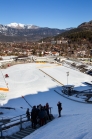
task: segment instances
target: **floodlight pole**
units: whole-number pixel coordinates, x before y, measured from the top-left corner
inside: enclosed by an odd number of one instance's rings
[[[65,72],[67,73],[67,86],[68,84],[68,80],[69,72]]]

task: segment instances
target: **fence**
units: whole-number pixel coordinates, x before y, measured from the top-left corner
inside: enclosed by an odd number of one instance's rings
[[[16,125],[20,125],[20,130],[22,130],[23,129],[22,124],[27,121],[28,121],[26,115],[27,114],[23,114],[18,116],[17,116],[10,119],[3,119],[3,117],[0,121],[1,122],[0,125],[0,134],[1,132],[0,138],[4,137],[3,136],[3,131],[10,128],[11,127],[15,126]],[[49,107],[49,114],[51,114],[51,111],[52,107]],[[31,116],[31,113],[30,114]]]
[[[1,134],[0,136],[2,139],[3,135],[3,130],[5,130],[11,127],[16,125],[20,125],[20,131],[22,128],[22,123],[26,121],[27,121],[27,119],[26,114],[22,114],[24,115],[21,115],[14,117],[10,119],[6,119],[6,120],[2,118],[0,125],[0,132]]]

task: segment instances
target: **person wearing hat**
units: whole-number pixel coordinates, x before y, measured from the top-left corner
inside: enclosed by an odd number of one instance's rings
[[[62,105],[60,101],[57,103],[58,108],[58,112],[59,116],[57,117],[61,117],[61,115]]]

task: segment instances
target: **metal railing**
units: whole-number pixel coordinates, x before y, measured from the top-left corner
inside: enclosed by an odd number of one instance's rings
[[[7,120],[6,120],[2,118],[0,125],[0,133],[1,133],[0,137],[3,137],[3,130],[5,130],[16,125],[20,125],[20,131],[22,128],[22,123],[26,122],[27,120],[28,122],[26,115],[27,114],[23,114],[9,119]]]
[[[0,138],[4,137],[3,136],[3,131],[10,128],[11,127],[18,125],[20,125],[20,130],[24,129],[23,128],[22,123],[23,125],[23,123],[28,121],[27,118],[26,114],[23,114],[9,119],[3,119],[2,117],[2,120],[0,120],[1,121],[0,126],[0,134],[1,132]],[[51,114],[51,111],[52,107],[49,107],[49,114]],[[30,120],[31,118],[31,111],[30,113]]]

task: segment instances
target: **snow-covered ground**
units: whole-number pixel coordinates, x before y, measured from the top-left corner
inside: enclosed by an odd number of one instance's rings
[[[25,114],[27,108],[30,108],[30,112],[32,110],[31,109],[27,103],[23,100],[22,96],[26,96],[25,97],[32,106],[40,104],[44,105],[48,102],[49,104],[52,108],[52,113],[55,117],[55,119],[49,123],[38,129],[34,132],[25,138],[26,139],[68,139],[66,138],[73,139],[92,139],[92,104],[85,104],[76,102],[68,99],[56,93],[55,90],[60,91],[61,93],[62,87],[56,80],[65,85],[67,84],[67,76],[66,72],[69,72],[68,80],[68,84],[70,84],[74,85],[76,89],[81,90],[85,90],[90,87],[84,84],[84,82],[91,82],[92,80],[92,76],[90,76],[75,70],[59,65],[55,64],[39,64],[31,63],[29,64],[22,64],[16,65],[9,67],[6,69],[2,69],[2,74],[0,72],[0,87],[6,87],[5,81],[6,81],[7,84],[8,82],[9,92],[0,92],[0,94],[4,94],[4,99],[0,99],[0,104],[1,106],[5,106],[15,108],[15,110],[6,110],[0,109],[4,114],[0,116],[0,118],[5,117],[11,117],[16,116],[21,114]],[[58,119],[58,114],[57,105],[58,101],[61,101],[62,103],[63,108],[62,113],[62,117]],[[10,76],[4,81],[2,75],[3,72],[3,76],[7,73]],[[23,107],[23,109],[20,108]]]

